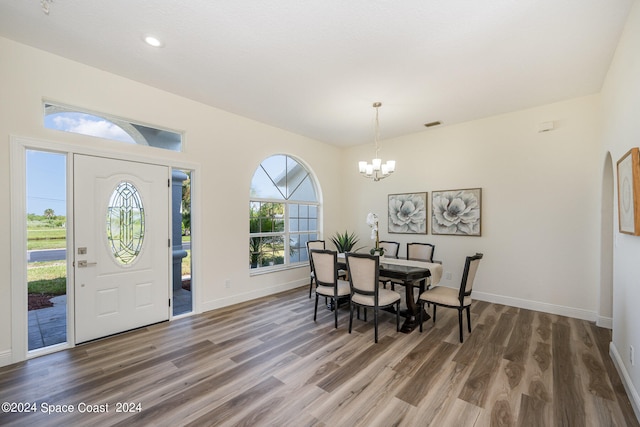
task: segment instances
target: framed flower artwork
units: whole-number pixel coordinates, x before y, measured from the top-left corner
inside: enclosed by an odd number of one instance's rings
[[[427,192],[416,193],[388,194],[388,233],[415,234],[427,234]]]
[[[618,195],[619,232],[634,235],[640,235],[640,153],[638,148],[631,148],[617,163]]]
[[[481,188],[468,189],[437,191],[432,192],[432,205],[431,226],[433,235],[448,235],[481,236]]]

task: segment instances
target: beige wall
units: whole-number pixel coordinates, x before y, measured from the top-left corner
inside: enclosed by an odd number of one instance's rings
[[[474,294],[477,298],[594,320],[596,316],[599,254],[598,250],[599,224],[599,147],[598,132],[599,96],[595,95],[448,127],[437,128],[383,142],[382,159],[395,158],[397,171],[392,177],[378,183],[366,181],[351,168],[347,181],[350,193],[343,195],[343,203],[354,207],[345,212],[357,232],[368,240],[368,228],[365,222],[366,213],[371,210],[386,219],[387,194],[428,191],[430,200],[432,191],[482,187],[482,237],[387,234],[387,223],[382,225],[382,238],[401,241],[403,257],[406,242],[414,240],[436,244],[435,258],[443,261],[444,270],[452,273],[452,280],[443,280],[444,285],[454,286],[460,283],[464,257],[480,251],[485,254],[478,273]],[[348,149],[344,157],[345,169],[359,158],[366,159],[373,155],[371,146]],[[553,131],[538,134],[539,123],[549,121],[556,123]],[[350,197],[355,197],[357,203],[349,203]]]
[[[285,153],[300,159],[315,173],[321,184],[324,207],[324,229],[329,234],[344,227],[339,204],[341,191],[340,178],[335,172],[335,162],[340,156],[340,149],[250,120],[37,50],[0,38],[0,180],[5,183],[10,182],[9,145],[10,135],[64,143],[79,147],[94,147],[112,150],[114,146],[128,155],[148,155],[167,162],[190,162],[201,165],[193,182],[198,186],[200,209],[193,214],[199,216],[200,230],[194,230],[193,240],[200,239],[200,281],[196,283],[200,291],[199,306],[206,310],[307,283],[308,267],[271,274],[250,277],[247,252],[248,232],[247,215],[250,180],[255,169],[265,157],[278,153]],[[42,102],[43,98],[186,132],[185,153],[173,153],[45,129],[42,124]],[[10,203],[1,203],[0,208],[0,365],[11,360],[11,320]],[[9,187],[3,184],[0,188],[0,200],[10,201]],[[227,279],[232,283],[228,290],[224,284]]]
[[[631,147],[640,147],[640,1],[635,1],[602,90],[603,128],[603,159],[610,152],[615,177],[615,164]],[[614,261],[613,278],[613,341],[611,347],[611,352],[626,385],[637,415],[640,404],[638,389],[640,385],[640,339],[640,310],[637,304],[640,298],[640,237],[618,233],[617,214],[617,192],[615,196],[614,234],[613,241]],[[634,365],[630,360],[630,349],[632,345],[636,353]]]
[[[346,228],[359,234],[363,245],[371,245],[365,217],[372,210],[382,218],[381,237],[407,242],[412,240],[436,243],[436,257],[453,276],[444,285],[458,284],[464,256],[479,251],[485,254],[477,278],[477,298],[595,320],[598,309],[601,160],[599,94],[456,125],[437,128],[383,142],[382,157],[397,160],[397,173],[376,184],[357,175],[356,160],[372,158],[372,145],[340,149],[231,114],[0,38],[0,156],[1,180],[9,182],[9,135],[110,149],[114,143],[43,129],[41,103],[43,98],[186,132],[185,154],[153,151],[151,155],[164,161],[189,162],[202,165],[195,180],[201,203],[194,215],[200,215],[202,228],[194,231],[194,239],[201,238],[200,307],[207,310],[306,282],[307,268],[249,277],[246,259],[246,217],[249,183],[253,172],[262,159],[274,153],[287,153],[304,161],[315,173],[322,187],[325,238]],[[388,235],[386,227],[387,194],[482,187],[482,237]],[[11,358],[10,207],[6,202],[0,210],[0,362]],[[142,156],[150,152],[145,147],[123,145],[121,149]],[[554,121],[556,130],[538,134],[539,122]],[[0,197],[9,201],[9,188],[0,185]],[[231,289],[225,289],[224,280],[231,279]],[[384,136],[384,115],[381,115],[381,132]]]

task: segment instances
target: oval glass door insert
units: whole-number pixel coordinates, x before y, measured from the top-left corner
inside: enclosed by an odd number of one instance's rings
[[[145,215],[141,197],[136,187],[131,182],[122,181],[115,189],[111,195],[107,210],[107,221],[106,225],[107,237],[110,247],[115,258],[119,263],[124,265],[131,264],[137,257],[141,251],[144,238],[145,228]]]

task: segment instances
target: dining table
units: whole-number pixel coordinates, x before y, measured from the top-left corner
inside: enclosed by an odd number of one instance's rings
[[[424,289],[426,280],[430,278],[431,285],[435,285],[439,283],[442,277],[442,264],[417,260],[411,260],[381,256],[379,262],[379,275],[388,278],[393,279],[403,284],[405,289],[405,303],[407,308],[406,312],[399,313],[405,318],[400,332],[409,333],[419,326],[419,314],[418,305],[414,296],[414,288],[418,287],[422,293]],[[344,253],[338,253],[338,263],[346,266],[346,258]],[[427,313],[423,313],[423,321],[431,318]]]

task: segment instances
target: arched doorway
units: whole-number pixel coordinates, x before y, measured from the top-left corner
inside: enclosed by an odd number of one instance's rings
[[[613,256],[614,234],[614,172],[613,161],[608,151],[604,161],[602,181],[601,206],[601,255],[599,301],[597,317],[597,325],[603,327],[612,329],[613,307]]]

